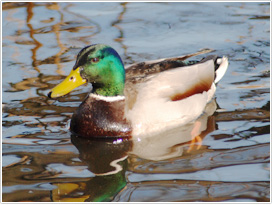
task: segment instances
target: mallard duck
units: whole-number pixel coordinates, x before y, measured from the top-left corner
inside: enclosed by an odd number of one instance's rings
[[[218,57],[215,55],[211,55],[199,61],[188,61],[187,58],[201,54],[206,53],[205,51],[179,57],[167,58],[151,61],[137,63],[124,67],[123,63],[119,55],[112,47],[102,44],[95,44],[83,48],[78,54],[75,64],[70,74],[58,85],[51,90],[48,94],[49,98],[54,98],[63,96],[82,84],[88,83],[92,83],[92,90],[76,110],[73,115],[70,124],[70,129],[72,133],[84,137],[135,137],[140,140],[142,136],[149,136],[164,130],[169,129],[189,123],[197,119],[203,112],[206,105],[210,102],[214,95],[216,88],[215,84],[222,78],[228,67],[228,59],[225,57]]]

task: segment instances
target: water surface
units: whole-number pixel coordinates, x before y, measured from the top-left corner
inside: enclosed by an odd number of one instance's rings
[[[110,3],[106,2],[98,3],[21,3],[3,3],[2,22],[2,158],[2,202],[14,202],[119,201],[123,202],[158,201],[186,201],[191,202],[208,201],[241,202],[270,201],[270,66],[270,3],[255,2],[233,3],[166,3]],[[205,48],[213,49],[213,54],[224,55],[229,58],[229,69],[217,86],[215,99],[209,106],[206,113],[193,124],[163,133],[150,140],[138,142],[124,139],[88,140],[72,136],[68,129],[72,114],[90,89],[90,86],[82,86],[68,95],[57,100],[48,99],[47,93],[67,75],[73,67],[76,55],[82,47],[95,43],[109,44],[117,50],[125,64],[192,53]],[[194,127],[199,127],[193,140],[190,134]],[[193,59],[199,60],[204,56],[198,56]]]

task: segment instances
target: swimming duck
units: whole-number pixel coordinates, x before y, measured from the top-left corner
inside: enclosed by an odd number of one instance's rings
[[[58,85],[51,90],[48,94],[49,98],[54,98],[63,96],[82,84],[88,83],[92,83],[92,90],[76,110],[73,115],[70,124],[70,129],[72,133],[84,137],[127,137],[131,136],[139,139],[143,136],[150,136],[164,130],[174,128],[196,120],[203,112],[206,106],[213,98],[216,88],[215,84],[222,78],[228,67],[228,59],[225,57],[218,57],[215,55],[211,55],[199,61],[192,61],[186,60],[190,57],[202,54],[209,51],[199,52],[179,57],[167,58],[151,61],[137,63],[124,67],[123,63],[119,55],[112,47],[102,44],[95,44],[83,48],[78,54],[75,64],[70,74]]]

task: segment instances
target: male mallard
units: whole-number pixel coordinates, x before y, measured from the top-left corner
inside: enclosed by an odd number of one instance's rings
[[[49,92],[48,97],[53,98],[63,96],[75,88],[86,83],[91,83],[93,88],[91,93],[87,96],[73,115],[70,125],[70,130],[77,135],[84,137],[119,137],[130,136],[137,137],[155,134],[161,131],[183,125],[197,119],[203,112],[207,103],[209,103],[214,95],[216,89],[215,85],[223,76],[228,66],[228,61],[226,57],[209,56],[199,61],[184,61],[189,57],[198,55],[205,52],[200,52],[180,57],[169,58],[133,64],[125,69],[121,59],[117,52],[112,48],[106,45],[100,44],[95,44],[83,48],[79,53],[73,69],[67,78]]]

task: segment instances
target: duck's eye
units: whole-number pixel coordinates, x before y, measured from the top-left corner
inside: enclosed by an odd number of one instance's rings
[[[100,59],[96,57],[94,58],[93,59],[92,57],[91,62],[95,63],[99,62]]]

